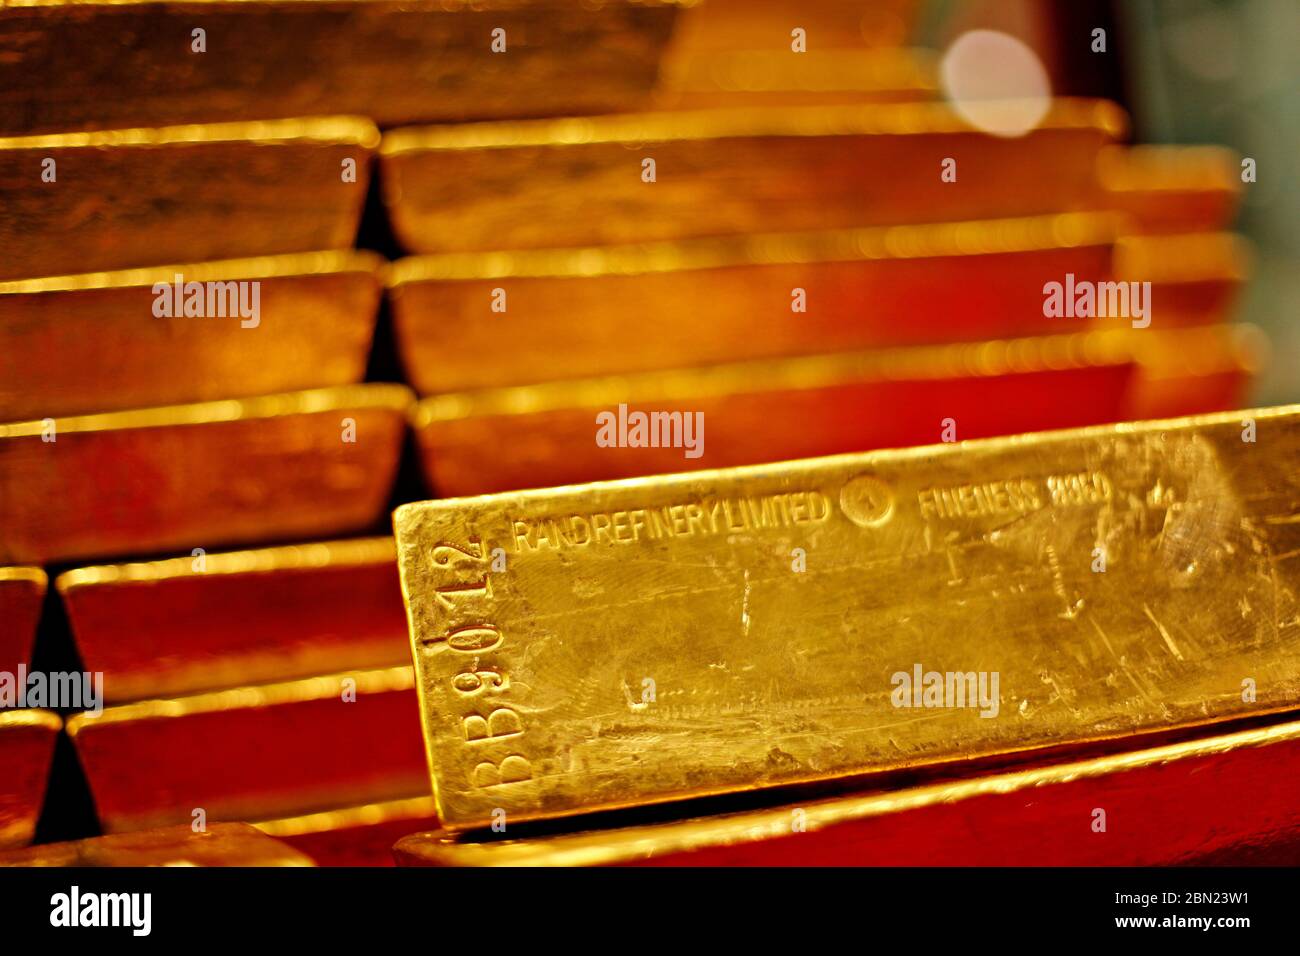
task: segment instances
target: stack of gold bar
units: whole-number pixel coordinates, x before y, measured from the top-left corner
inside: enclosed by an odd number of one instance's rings
[[[1300,768],[1300,667],[1292,650],[1300,629],[1300,408],[1238,412],[1265,345],[1254,328],[1228,323],[1250,253],[1230,230],[1241,185],[1225,148],[1128,146],[1128,115],[1111,101],[1049,97],[1018,136],[984,126],[943,90],[938,53],[906,47],[919,3],[834,0],[248,0],[43,0],[0,15],[0,451],[0,666],[25,676],[49,580],[63,610],[40,623],[52,649],[66,627],[95,700],[0,712],[0,762],[20,769],[0,786],[0,847],[31,843],[39,814],[65,841],[0,855],[16,865],[391,863],[448,865],[1272,862],[1297,857],[1300,814],[1277,768]],[[59,830],[60,792],[44,793],[54,741],[67,732],[105,837]]]

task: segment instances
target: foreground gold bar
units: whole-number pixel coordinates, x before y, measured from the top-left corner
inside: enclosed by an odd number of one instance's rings
[[[53,712],[35,709],[0,710],[0,802],[0,848],[25,845],[33,838],[45,795],[56,740],[63,726],[62,719]],[[16,681],[16,675],[10,674],[9,681]]]
[[[368,669],[409,662],[409,650],[392,538],[384,537],[322,542],[138,563],[79,568],[60,574],[55,583],[65,605],[80,657],[86,669],[111,675],[103,690],[110,704],[145,697],[173,696],[234,686],[279,681],[356,668]]]
[[[360,531],[377,520],[386,502],[399,459],[411,394],[404,386],[369,384],[199,404],[171,406],[0,425],[0,562],[44,562],[84,557],[216,549],[223,545]]]
[[[15,567],[0,567],[0,672],[16,673],[19,664],[30,664],[36,633],[47,588],[48,580],[45,571],[38,567],[19,566]]]
[[[164,262],[187,262],[351,247],[366,193],[370,156],[379,139],[371,121],[352,117],[316,118],[0,138],[0,238],[6,253],[0,264],[0,280],[149,266]],[[100,39],[95,47],[112,52]]]
[[[1062,319],[1044,316],[1042,286],[1070,275],[1089,282],[1107,278],[1119,222],[1110,214],[1081,213],[1027,218],[691,240],[629,246],[412,257],[393,263],[387,274],[395,331],[409,382],[426,394],[832,351],[1016,337],[1062,331]],[[1142,262],[1144,280],[1159,277],[1149,255]]]
[[[437,831],[406,837],[394,849],[400,864],[441,866],[744,865],[1042,866],[1290,863],[1300,860],[1300,807],[1295,799],[1296,773],[1300,768],[1300,723],[1293,722],[1142,750],[888,792],[813,801],[777,808],[660,824],[495,843],[473,841]],[[1106,809],[1106,830],[1092,828],[1098,807]]]
[[[973,129],[942,103],[706,110],[402,129],[386,134],[380,147],[383,192],[398,240],[410,251],[434,253],[631,243],[693,237],[1034,215],[1098,207],[1094,165],[1100,150],[1125,131],[1127,118],[1113,103],[1090,100],[1057,100],[1039,127],[1019,139],[998,138]],[[957,180],[942,180],[945,159],[958,160]]]
[[[0,308],[9,320],[0,330],[0,420],[6,421],[245,396],[354,383],[363,378],[381,293],[378,255],[361,252],[322,252],[228,261],[0,282]],[[219,312],[208,314],[208,301],[214,301]],[[210,300],[209,283],[219,284]]]
[[[690,474],[402,506],[394,520],[439,819],[451,830],[488,824],[496,807],[521,820],[830,779],[1190,726],[1295,707],[1300,701],[1300,516],[1300,405]]]
[[[961,439],[1121,421],[1134,367],[1134,339],[1125,331],[1112,330],[988,342],[862,351],[749,362],[440,395],[418,403],[412,416],[426,478],[441,497],[474,494],[925,444],[942,439],[946,420]],[[632,430],[635,416],[676,415],[677,439]]]
[[[384,124],[613,111],[641,106],[648,94],[680,4],[669,0],[608,0],[597,5],[560,0],[261,0],[255,2],[108,0],[17,0],[0,20],[0,114],[0,132],[82,129],[157,123],[205,122],[334,113],[367,115]],[[202,28],[204,50],[196,50],[195,27]]]
[[[216,823],[197,833],[190,824],[39,846],[0,854],[0,866],[31,867],[128,867],[177,866],[298,867],[315,865],[308,856],[244,823]]]
[[[700,109],[759,105],[773,107],[825,104],[905,102],[937,98],[938,92],[934,53],[920,49],[824,50],[792,56],[788,49],[708,53],[665,63],[663,83],[654,101],[658,109]]]

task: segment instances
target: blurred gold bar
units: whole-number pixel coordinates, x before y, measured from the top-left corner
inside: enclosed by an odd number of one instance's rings
[[[0,280],[150,266],[163,262],[211,260],[351,247],[366,194],[370,157],[380,139],[372,122],[354,117],[315,118],[0,138],[0,237],[7,252],[0,264]]]
[[[952,419],[959,439],[1119,421],[1135,362],[1130,335],[1114,330],[977,343],[875,350],[749,362],[440,395],[417,404],[413,420],[427,482],[443,497],[748,464],[930,443],[941,439],[945,420]],[[702,419],[691,439],[698,448],[598,444],[600,415],[618,416],[622,405],[630,412],[676,412],[687,424]]]
[[[630,243],[694,237],[1023,216],[1096,207],[1095,162],[1100,150],[1126,130],[1127,116],[1109,101],[1057,99],[1038,128],[1015,140],[977,132],[942,103],[705,110],[400,129],[386,134],[380,147],[383,193],[397,238],[409,252],[435,253]],[[956,182],[942,181],[944,159],[959,159]]]
[[[1300,519],[1300,405],[1212,416],[1104,426],[1044,434],[402,506],[394,519],[431,772],[444,828],[486,827],[498,807],[514,822],[739,791],[826,781],[1182,728],[1294,708],[1300,703]],[[1244,442],[1243,416],[1256,428]]]
[[[1268,341],[1261,329],[1250,324],[1203,326],[1172,337],[1148,336],[1136,332],[1132,336],[1140,365],[1126,407],[1126,418],[1157,418],[1217,412],[1243,407],[1252,383],[1268,354]]]
[[[0,28],[0,132],[27,132],[151,124],[261,119],[328,113],[367,115],[384,124],[613,111],[641,106],[648,96],[680,6],[675,0],[608,0],[596,5],[559,0],[366,0],[219,2],[145,2],[141,0],[27,0],[5,10]],[[493,52],[496,29],[503,30],[504,52]],[[196,27],[204,30],[202,51],[196,50]]]
[[[1209,232],[1160,235],[1124,235],[1119,238],[1114,249],[1114,277],[1124,281],[1152,281],[1152,300],[1159,327],[1225,322],[1251,269],[1252,254],[1250,241],[1232,233]]]
[[[1069,273],[1095,282],[1109,274],[1118,221],[1111,214],[1083,213],[1029,218],[679,241],[620,247],[424,256],[399,260],[387,271],[395,332],[408,379],[421,394],[531,384],[545,381],[843,350],[1017,337],[1061,331],[1062,319],[1044,316],[1042,286]]]
[[[898,47],[907,41],[918,16],[920,0],[872,0],[871,4],[857,0],[705,0],[683,12],[673,44],[673,50],[698,55],[744,49],[779,49],[790,55],[793,29],[800,28],[805,31],[808,51],[835,48]]]
[[[386,537],[322,542],[138,563],[79,568],[60,574],[55,583],[66,608],[79,654],[87,670],[113,675],[103,688],[108,702],[193,693],[246,684],[280,681],[355,668],[370,669],[410,661],[393,539]]]
[[[0,563],[34,563],[100,556],[214,548],[232,544],[360,531],[375,522],[385,507],[400,453],[412,394],[402,385],[366,384],[234,400],[152,408],[0,425]]]
[[[0,775],[0,848],[23,846],[32,840],[43,803],[55,743],[63,724],[57,714],[43,710],[25,709],[21,710],[0,710],[0,766],[5,769]]]
[[[15,567],[0,567],[0,672],[16,673],[19,664],[30,664],[36,633],[47,588],[48,579],[45,571],[38,567],[19,566]]]
[[[1098,178],[1106,205],[1131,215],[1133,230],[1152,233],[1204,232],[1223,229],[1229,225],[1235,216],[1242,188],[1236,154],[1228,148],[1216,146],[1143,146],[1104,149],[1098,159]]]
[[[1300,723],[1293,722],[1158,747],[886,792],[807,801],[797,805],[664,823],[493,843],[436,831],[408,836],[393,849],[400,864],[430,866],[736,866],[882,865],[965,866],[1144,866],[1258,862],[1294,864],[1300,857],[1300,807],[1295,799],[1295,774],[1300,771]],[[1097,832],[1089,824],[1104,807],[1108,826]]]
[[[423,827],[437,827],[437,821],[433,798],[426,795],[405,799],[330,810],[313,814],[256,822],[255,827],[271,836],[305,853],[321,866],[392,866],[394,862],[392,847],[401,838]]]
[[[133,833],[104,836],[63,843],[48,844],[0,854],[0,866],[29,867],[140,867],[169,866],[302,867],[315,865],[308,856],[244,823],[217,823],[198,833],[188,824]]]
[[[0,331],[0,420],[7,421],[246,396],[355,383],[363,377],[381,295],[378,255],[364,252],[323,252],[0,282],[0,307],[11,319]],[[220,315],[184,315],[185,300],[205,295],[213,283]]]
[[[102,827],[111,833],[193,821],[200,809],[205,820],[250,820],[315,812],[335,807],[421,795],[428,791],[411,666],[407,664],[385,669],[339,673],[290,682],[243,687],[185,697],[144,701],[105,708],[100,715],[79,714],[68,719],[67,728],[84,768]]]
[[[934,99],[938,94],[934,53],[920,49],[824,50],[792,56],[788,49],[721,52],[681,59],[665,64],[663,80],[654,105],[662,109],[704,109],[747,106],[781,107],[809,105],[890,103]]]

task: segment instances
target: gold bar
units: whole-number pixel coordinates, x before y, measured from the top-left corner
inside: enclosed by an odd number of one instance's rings
[[[5,257],[0,263],[0,280],[149,266],[162,262],[211,260],[351,247],[365,199],[370,157],[379,140],[373,122],[354,117],[315,118],[0,138],[0,237],[5,237]],[[116,51],[99,40],[95,47],[115,55]],[[355,165],[355,177],[349,181],[349,161]]]
[[[0,562],[45,562],[95,556],[216,548],[232,544],[360,531],[375,522],[385,506],[399,459],[411,397],[405,386],[373,384],[0,425]]]
[[[63,724],[58,715],[45,710],[0,710],[0,766],[5,769],[0,775],[0,848],[26,845],[33,837],[44,799],[55,743]]]
[[[1094,165],[1100,150],[1124,132],[1127,118],[1113,103],[1088,100],[1057,100],[1039,127],[1019,139],[999,138],[974,130],[942,103],[922,103],[687,111],[401,129],[385,134],[380,147],[383,193],[398,241],[411,252],[432,253],[616,244],[708,236],[1023,216],[1098,207]],[[940,181],[945,158],[960,158],[957,182]],[[646,181],[648,160],[654,160],[654,182]],[[1026,181],[1045,185],[1026,190]]]
[[[1103,281],[1109,275],[1118,222],[1111,214],[1085,213],[1041,217],[791,234],[698,239],[629,246],[413,257],[393,263],[387,274],[396,337],[409,382],[426,394],[843,350],[1003,338],[1060,332],[1063,320],[1043,316],[1043,284],[1072,274],[1079,280]],[[1159,278],[1147,256],[1143,278]]]
[[[368,669],[409,662],[409,651],[393,540],[386,537],[324,542],[138,563],[79,568],[60,574],[55,583],[67,610],[79,654],[87,670],[111,674],[103,689],[109,703],[149,697],[171,696],[359,668]]]
[[[308,856],[244,823],[218,823],[199,833],[189,824],[126,834],[104,836],[62,843],[48,844],[0,854],[0,866],[35,867],[135,867],[174,866],[301,867],[315,865]]]
[[[1098,158],[1098,178],[1106,205],[1131,216],[1133,230],[1152,233],[1204,232],[1224,229],[1235,217],[1242,188],[1241,173],[1236,154],[1230,149],[1217,146],[1144,146],[1104,149]]]
[[[1293,784],[1300,769],[1300,723],[1294,722],[1158,747],[886,792],[809,801],[803,804],[658,824],[494,843],[437,831],[407,836],[393,850],[400,864],[432,866],[717,866],[721,865],[1132,866],[1290,863],[1300,860],[1300,814]],[[1099,807],[1106,811],[1106,831],[1092,828]]]
[[[979,343],[876,350],[739,363],[441,395],[419,402],[412,416],[426,480],[443,497],[710,468],[928,443],[941,439],[945,419],[953,418],[958,439],[1120,421],[1134,363],[1132,337],[1127,332],[1100,331]],[[621,416],[620,405],[630,411],[679,413],[681,442],[650,447],[596,440],[604,416]]]
[[[792,56],[788,48],[709,53],[666,62],[663,81],[654,102],[658,109],[704,109],[747,106],[777,107],[858,103],[863,104],[928,100],[938,97],[937,73],[934,53],[921,49],[820,50]]]
[[[381,294],[378,255],[362,252],[323,252],[0,282],[0,307],[11,320],[0,331],[0,420],[7,421],[246,396],[355,383],[363,377]],[[185,300],[206,302],[208,283],[219,283],[218,315],[184,315]]]
[[[1251,269],[1252,247],[1248,240],[1232,233],[1211,232],[1162,235],[1124,235],[1117,240],[1114,249],[1114,277],[1123,281],[1151,281],[1153,313],[1160,328],[1222,322],[1226,320]]]
[[[236,688],[180,698],[151,700],[105,708],[100,715],[80,714],[68,719],[67,729],[86,773],[101,824],[110,833],[193,821],[200,809],[207,821],[264,819],[427,793],[427,775],[422,755],[411,666],[406,666],[340,673],[296,681]]]
[[[0,133],[137,125],[259,119],[329,113],[367,115],[384,124],[625,110],[645,103],[681,3],[670,0],[608,0],[594,7],[565,0],[368,0],[221,2],[146,2],[134,0],[18,0],[0,22]],[[492,51],[495,29],[504,30],[505,51]],[[204,52],[195,52],[195,28],[205,29]]]
[[[673,47],[675,51],[701,55],[740,49],[778,48],[789,54],[792,40],[791,31],[797,26],[805,29],[809,50],[896,47],[905,43],[910,36],[919,11],[919,0],[874,0],[870,4],[856,0],[705,0],[683,12]]]
[[[1254,378],[1267,359],[1268,341],[1260,328],[1249,325],[1218,325],[1195,328],[1175,337],[1148,336],[1133,333],[1140,365],[1128,400],[1125,417],[1134,419],[1171,417],[1216,412],[1242,407]]]
[[[428,752],[440,819],[448,830],[485,826],[497,807],[518,822],[737,791],[807,783],[1194,726],[1293,708],[1300,702],[1300,587],[1300,471],[1300,405],[1204,417],[1108,426],[737,469],[402,506],[394,516]],[[1245,442],[1242,418],[1255,421]]]
[[[19,566],[15,567],[0,567],[0,635],[0,672],[16,673],[19,664],[30,665],[36,633],[48,584],[47,574],[39,567]]]
[[[394,862],[392,847],[399,839],[423,827],[436,827],[438,822],[432,797],[427,795],[345,808],[294,817],[257,822],[255,826],[265,833],[305,853],[321,866],[392,866]]]

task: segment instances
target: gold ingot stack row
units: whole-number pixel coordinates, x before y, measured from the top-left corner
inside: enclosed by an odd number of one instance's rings
[[[950,420],[959,439],[1236,408],[1262,347],[1253,331],[1224,325],[1247,255],[1228,229],[1239,188],[1232,156],[1215,148],[1124,148],[1127,119],[1112,103],[1060,99],[1026,137],[1005,140],[974,130],[938,100],[934,56],[903,48],[913,4],[754,4],[618,0],[593,9],[556,0],[490,3],[88,4],[2,10],[0,36],[26,36],[23,55],[1,64],[0,338],[0,564],[0,598],[22,607],[2,637],[27,654],[50,566],[86,670],[105,672],[106,713],[67,721],[106,832],[210,821],[250,821],[324,862],[380,862],[396,837],[437,824],[425,761],[446,739],[416,718],[417,691],[386,514],[409,422],[429,492],[446,497],[934,443]],[[1044,283],[1075,280],[1151,282],[1151,327],[1045,316]],[[701,412],[708,427],[698,458],[678,448],[604,448],[592,441],[596,414],[617,408]],[[352,245],[373,175],[394,234],[409,257],[389,263]],[[409,387],[362,382],[383,297]],[[593,835],[539,857],[562,862],[621,859],[618,840]],[[20,716],[46,756],[21,758],[40,781],[59,718]],[[894,810],[861,796],[814,819],[856,819]],[[728,843],[704,820],[668,847]],[[478,862],[479,847],[437,836],[453,862]],[[14,839],[29,840],[35,811],[29,783]],[[808,34],[808,53],[790,49],[792,23]],[[578,794],[569,813],[601,806]],[[431,857],[419,840],[404,859]]]

